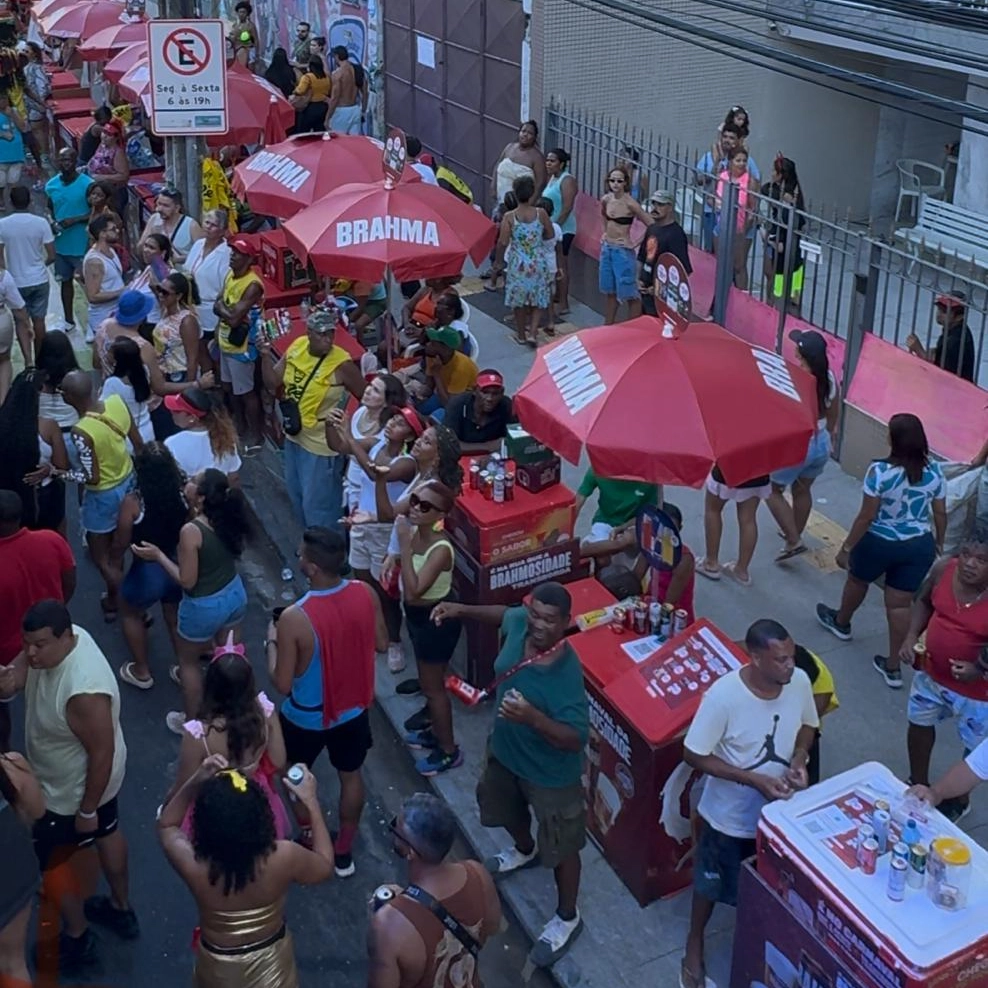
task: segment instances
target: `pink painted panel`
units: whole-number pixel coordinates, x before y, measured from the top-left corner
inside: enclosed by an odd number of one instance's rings
[[[871,334],[865,334],[860,358],[846,395],[847,401],[880,421],[886,421],[898,412],[910,412],[922,419],[932,451],[950,460],[968,461],[977,453],[988,435],[988,414],[985,391]]]

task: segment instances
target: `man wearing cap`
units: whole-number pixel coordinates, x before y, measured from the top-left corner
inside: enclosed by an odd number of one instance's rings
[[[119,222],[115,215],[105,213],[98,216],[87,228],[94,242],[92,247],[84,257],[83,270],[84,286],[89,306],[89,316],[85,342],[93,343],[98,325],[110,316],[125,288],[123,277],[122,264],[115,248],[121,238]]]
[[[285,480],[297,521],[303,529],[315,526],[340,530],[343,501],[343,458],[327,442],[327,418],[332,408],[343,408],[351,395],[360,399],[366,383],[348,352],[335,344],[335,334],[341,315],[336,308],[316,308],[308,317],[305,336],[291,343],[280,362],[274,362],[269,341],[259,341],[264,385],[275,394],[283,389],[284,399],[295,403],[301,428],[292,435],[289,431],[290,422],[286,420],[284,456]]]
[[[638,251],[638,283],[642,297],[643,313],[653,316],[657,315],[654,293],[655,268],[659,256],[665,253],[672,253],[683,265],[688,275],[692,273],[688,250],[688,239],[683,227],[676,221],[673,192],[663,189],[652,193],[648,200],[648,208],[653,221],[647,229]]]
[[[49,210],[55,222],[55,250],[54,273],[60,284],[64,321],[60,328],[68,332],[75,328],[74,306],[74,277],[81,271],[88,244],[87,225],[91,215],[86,193],[93,180],[87,175],[79,173],[76,166],[76,153],[70,146],[60,149],[57,157],[58,173],[45,184]]]
[[[935,320],[943,331],[932,351],[925,349],[915,334],[909,334],[906,341],[907,348],[911,353],[940,367],[945,370],[973,383],[975,379],[975,341],[972,333],[965,323],[967,297],[961,290],[935,297]]]
[[[514,420],[511,399],[505,395],[503,376],[495,369],[485,369],[480,371],[471,391],[451,397],[446,408],[444,424],[451,429],[460,441],[461,451],[465,454],[496,451],[507,433],[507,425]]]
[[[220,319],[215,333],[220,355],[220,375],[224,390],[231,395],[233,413],[238,430],[244,439],[247,454],[258,452],[262,439],[262,419],[260,397],[255,387],[255,363],[257,359],[257,328],[260,322],[260,310],[263,303],[263,282],[252,266],[257,256],[257,249],[245,237],[236,237],[230,243],[230,269],[227,273],[221,297],[214,303],[213,311]]]
[[[452,325],[427,329],[424,350],[424,372],[431,395],[417,405],[419,412],[432,416],[437,421],[443,421],[447,403],[451,397],[469,391],[475,384],[479,371],[475,362],[460,350],[462,342],[461,334]]]

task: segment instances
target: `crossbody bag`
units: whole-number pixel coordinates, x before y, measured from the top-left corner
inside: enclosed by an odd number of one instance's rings
[[[290,398],[281,398],[278,403],[282,418],[284,432],[290,436],[298,435],[302,430],[302,424],[300,404],[306,390],[326,358],[324,354],[317,362],[302,387],[298,399]]]

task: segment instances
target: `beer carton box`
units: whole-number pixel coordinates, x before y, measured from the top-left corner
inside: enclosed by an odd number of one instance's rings
[[[312,273],[309,267],[301,262],[293,252],[288,249],[284,232],[279,229],[262,234],[260,240],[260,262],[261,272],[264,278],[274,283],[279,289],[286,290],[311,284],[312,280]]]
[[[516,465],[516,482],[523,488],[531,493],[537,493],[560,482],[561,472],[561,461],[558,455],[553,455],[548,458],[534,463]]]
[[[517,465],[536,463],[544,460],[552,455],[552,451],[536,440],[518,424],[508,424],[505,442],[505,450],[508,458],[514,460]]]

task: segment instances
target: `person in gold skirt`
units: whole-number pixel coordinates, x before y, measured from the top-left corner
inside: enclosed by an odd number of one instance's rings
[[[159,837],[168,860],[189,887],[199,908],[200,925],[195,948],[194,988],[299,988],[292,938],[285,925],[284,908],[288,888],[293,884],[314,884],[328,879],[333,874],[334,852],[317,799],[315,779],[307,770],[298,786],[285,780],[285,786],[308,811],[312,824],[312,849],[287,840],[276,840],[274,819],[267,797],[257,783],[227,766],[225,757],[212,754],[163,808],[158,822]],[[190,804],[193,808],[191,838],[181,831],[182,820]]]

